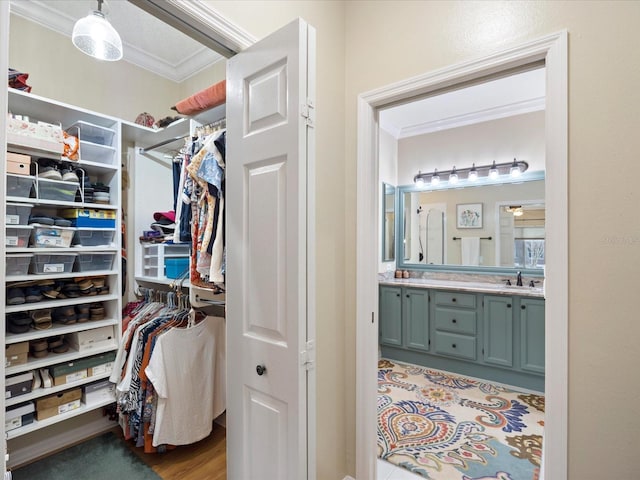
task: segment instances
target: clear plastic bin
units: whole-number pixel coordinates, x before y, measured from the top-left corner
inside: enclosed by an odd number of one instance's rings
[[[28,273],[30,264],[32,259],[34,255],[32,254],[27,253],[21,254],[7,255],[6,260],[6,276],[26,275]]]
[[[61,247],[65,248],[70,247],[75,231],[75,229],[71,227],[62,227],[33,224],[32,245],[36,247]]]
[[[89,246],[109,246],[113,245],[115,230],[99,229],[91,229],[81,228],[76,231],[73,243],[74,245]]]
[[[33,229],[33,226],[6,226],[5,231],[5,245],[8,247],[15,247],[22,248],[27,247],[29,242],[29,238]]]
[[[11,203],[7,203],[6,208],[5,225],[27,225],[29,219],[30,213],[33,207],[33,204]]]
[[[32,273],[39,274],[64,273],[68,273],[72,271],[75,259],[78,254],[35,254],[33,260],[31,269]]]
[[[10,197],[18,197],[29,198],[31,191],[33,185],[36,177],[31,176],[7,174],[6,177],[6,184],[7,188],[6,195]]]
[[[44,179],[38,179],[38,198],[42,200],[47,200],[71,202],[75,202],[76,193],[79,188],[79,183]]]
[[[103,270],[110,270],[112,267],[115,253],[111,252],[91,252],[93,253],[78,254],[78,261],[77,266],[79,272],[85,272]]]
[[[78,121],[67,129],[73,135],[77,134],[80,140],[102,145],[112,145],[112,141],[115,134],[114,130],[108,128],[82,121]]]
[[[115,148],[110,146],[80,140],[79,145],[79,154],[81,160],[101,163],[110,165],[115,163]]]

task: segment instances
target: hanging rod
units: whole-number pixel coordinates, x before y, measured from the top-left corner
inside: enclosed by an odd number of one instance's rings
[[[480,237],[481,240],[492,240],[492,237],[490,236],[488,237]],[[456,240],[460,240],[464,237],[455,237],[454,235],[453,239],[454,241]]]
[[[182,135],[169,139],[163,141],[148,147],[144,148],[140,148],[139,151],[140,154],[144,154],[157,148],[182,139],[186,138],[186,136],[185,135]]]

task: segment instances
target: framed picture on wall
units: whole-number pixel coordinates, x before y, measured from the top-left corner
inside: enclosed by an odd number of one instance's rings
[[[461,229],[472,228],[482,228],[483,224],[483,216],[482,203],[472,203],[470,204],[457,204],[456,216],[457,220],[457,228]]]

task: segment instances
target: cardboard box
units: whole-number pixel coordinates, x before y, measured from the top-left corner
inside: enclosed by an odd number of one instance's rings
[[[7,408],[5,415],[5,431],[16,429],[29,424],[33,422],[35,407],[33,402],[27,402],[29,403]]]
[[[6,377],[5,382],[5,398],[7,399],[11,398],[31,392],[33,381],[33,372],[27,372],[22,374],[21,374],[10,377]]]
[[[5,350],[5,367],[10,367],[23,364],[27,362],[29,348],[29,342],[20,342],[17,343],[6,345]]]
[[[106,374],[110,374],[113,369],[113,362],[110,362],[92,367],[87,368],[88,377],[91,377]]]
[[[115,360],[116,352],[112,351],[90,357],[80,359],[70,362],[55,365],[50,368],[50,373],[54,380],[54,385],[61,385],[92,376],[90,372],[95,367],[106,364]]]
[[[7,152],[7,164],[6,173],[9,173],[23,175],[30,175],[30,171],[31,157],[28,155],[19,154]]]
[[[72,221],[72,225],[76,227],[112,228],[115,228],[116,216],[116,210],[84,209],[66,209],[61,212],[63,217]]]
[[[56,376],[52,376],[53,380],[54,386],[58,386],[67,384],[81,380],[87,378],[88,374],[87,369],[82,369],[73,372]]]
[[[106,326],[98,328],[71,333],[67,337],[69,344],[75,349],[80,352],[90,351],[92,349],[107,347],[114,344],[115,338],[113,326]]]
[[[36,417],[38,421],[71,411],[75,409],[80,408],[81,404],[80,400],[82,395],[80,387],[67,391],[41,398],[36,400]]]
[[[83,390],[82,401],[85,405],[90,406],[108,401],[112,401],[115,402],[116,398],[113,384],[107,380],[103,380],[95,383],[86,385]]]

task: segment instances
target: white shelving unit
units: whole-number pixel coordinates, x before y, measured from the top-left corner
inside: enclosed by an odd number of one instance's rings
[[[92,229],[113,232],[110,245],[58,247],[54,248],[24,246],[3,248],[6,257],[16,254],[84,254],[109,253],[114,256],[111,268],[78,271],[78,261],[71,272],[38,274],[30,270],[17,275],[8,275],[1,279],[3,289],[20,282],[47,280],[63,280],[103,276],[110,290],[105,294],[59,299],[45,299],[39,302],[14,305],[0,305],[3,319],[16,312],[32,313],[39,310],[101,302],[105,309],[105,318],[66,325],[54,321],[51,328],[40,330],[31,329],[23,333],[4,333],[5,346],[96,329],[113,328],[113,342],[80,352],[71,347],[64,353],[50,352],[42,358],[35,358],[29,355],[26,363],[13,364],[5,368],[5,376],[37,370],[117,350],[121,336],[121,240],[120,227],[122,220],[121,203],[121,120],[35,95],[9,89],[8,107],[11,114],[28,116],[31,123],[39,121],[62,126],[65,130],[80,121],[80,158],[73,162],[61,158],[59,153],[44,148],[25,145],[28,141],[11,142],[16,136],[9,137],[7,151],[31,156],[33,162],[40,157],[71,164],[83,170],[92,184],[98,182],[109,187],[109,205],[89,201],[67,201],[33,198],[38,189],[34,188],[30,198],[23,196],[4,196],[3,202],[33,205],[31,213],[61,217],[64,210],[72,208],[77,209],[106,210],[115,213],[114,228]],[[5,432],[8,440],[28,434],[104,407],[112,402],[105,401],[76,409],[40,421],[36,421]],[[89,383],[107,378],[109,373],[102,374],[58,386],[37,389],[25,394],[4,399],[4,408],[17,406],[46,396],[80,388]],[[104,142],[95,137],[96,133],[105,135]],[[94,138],[82,138],[90,133]],[[7,452],[11,454],[11,442]]]

